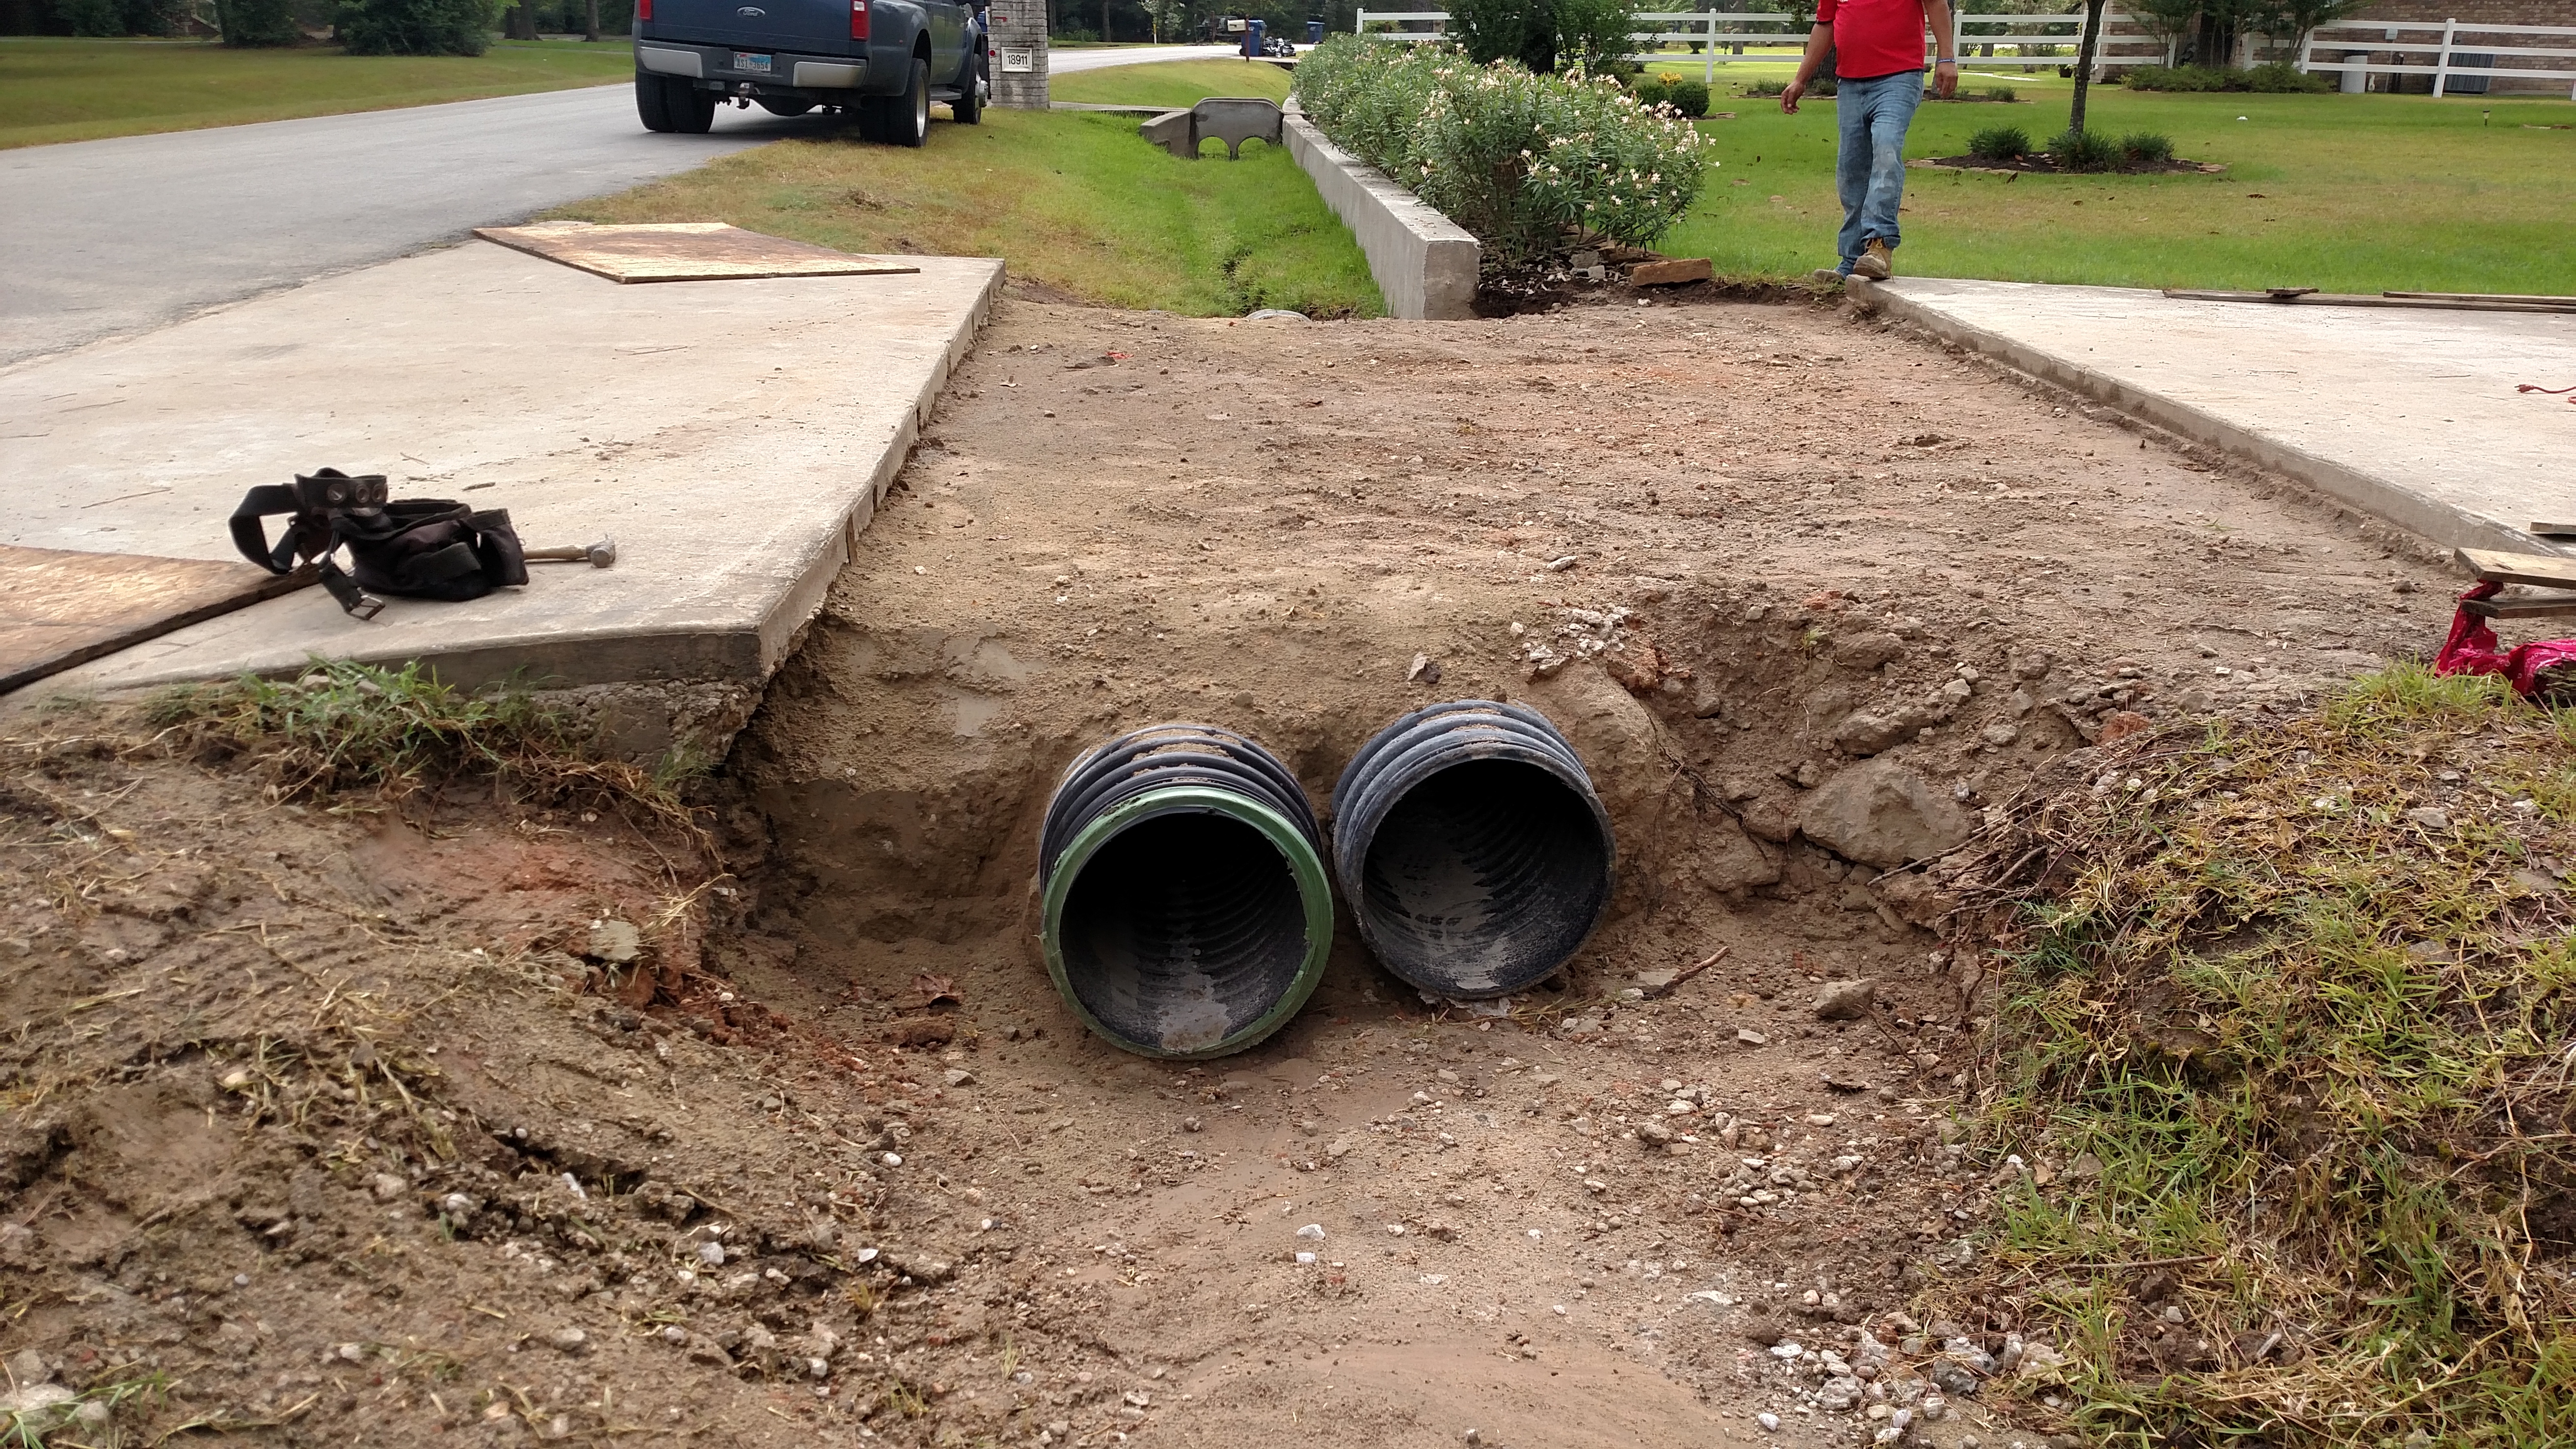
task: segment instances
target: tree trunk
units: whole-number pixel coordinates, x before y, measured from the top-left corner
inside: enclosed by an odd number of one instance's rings
[[[2099,34],[2107,0],[2087,0],[2085,26],[2074,76],[2074,88],[2069,128],[2071,132],[2082,134],[2085,126],[2087,98],[2100,38]]]
[[[585,17],[585,41],[596,42],[601,39],[599,24],[599,0],[586,0]]]
[[[510,39],[523,41],[533,41],[537,39],[534,0],[520,0],[507,14],[507,34]]]
[[[1111,0],[1102,0],[1102,22],[1100,38],[1104,43],[1111,39],[1110,27],[1111,15]]]

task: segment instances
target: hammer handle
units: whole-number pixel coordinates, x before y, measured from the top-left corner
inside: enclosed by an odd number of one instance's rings
[[[532,561],[586,561],[589,556],[588,548],[577,546],[565,546],[552,548],[525,550],[522,555],[524,559]]]

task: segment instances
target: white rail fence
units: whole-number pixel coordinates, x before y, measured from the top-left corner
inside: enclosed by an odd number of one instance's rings
[[[2515,63],[2532,59],[2576,60],[2576,27],[2463,23],[2454,19],[2441,22],[2349,21],[2317,27],[2296,60],[2300,71],[2342,74],[2346,91],[2362,90],[2369,75],[2426,75],[2432,77],[2432,95],[2484,94],[2493,78],[2536,79],[2568,82],[2571,99],[2576,99],[2576,67],[2533,68]],[[2540,44],[2499,44],[2495,37],[2545,42]],[[2391,57],[2387,62],[2372,61],[2380,53]],[[2335,58],[2319,60],[2321,51]]]
[[[2576,67],[2537,69],[2514,64],[2526,60],[2576,60],[2576,27],[2373,20],[2340,22],[2314,31],[2293,63],[2303,72],[2342,75],[2348,92],[2364,89],[2369,75],[2425,75],[2433,78],[2432,95],[2483,93],[2489,78],[2567,80],[2576,99]],[[1657,29],[1638,31],[1635,38],[1655,50],[1630,59],[1670,58],[1661,47],[1696,44],[1709,81],[1718,63],[1795,65],[1807,35],[1790,17],[1774,12],[1641,12],[1636,19]],[[1956,14],[1957,54],[1981,67],[2029,70],[2070,66],[2083,43],[2084,15]],[[2106,12],[2097,52],[2097,76],[2112,67],[2171,63],[2167,47],[2126,16]],[[1443,10],[1374,11],[1358,10],[1355,29],[1364,34],[1376,22],[1408,27],[1381,33],[1383,38],[1412,43],[1441,37],[1449,18]],[[2562,42],[2555,44],[2498,44],[2497,37]]]
[[[1660,49],[1672,45],[1699,45],[1706,78],[1713,79],[1716,64],[1797,64],[1809,30],[1778,12],[1693,12],[1639,12],[1637,21],[1660,28],[1638,31],[1634,38],[1655,49],[1629,59],[1671,58]],[[2084,17],[2080,15],[1966,14],[1955,15],[1961,57],[1992,68],[2017,67],[2024,71],[2073,65],[2082,39]],[[1360,10],[1355,18],[1358,32],[1380,22],[1431,27],[1381,33],[1383,38],[1404,42],[1431,40],[1445,33],[1445,10],[1389,11]],[[2162,47],[2141,33],[2119,34],[2112,28],[2126,17],[2106,13],[2098,65],[2151,63],[2161,58]],[[2145,54],[2114,53],[2144,50]]]

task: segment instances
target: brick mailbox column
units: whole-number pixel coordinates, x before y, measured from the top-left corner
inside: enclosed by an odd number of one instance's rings
[[[1049,108],[1048,17],[1047,0],[992,0],[987,15],[994,103],[1003,107],[1041,110]]]

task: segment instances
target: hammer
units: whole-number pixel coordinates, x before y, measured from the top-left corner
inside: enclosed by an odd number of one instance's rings
[[[586,561],[594,567],[607,568],[615,562],[618,553],[613,538],[605,538],[586,546],[569,546],[523,551],[523,558],[528,561]]]

